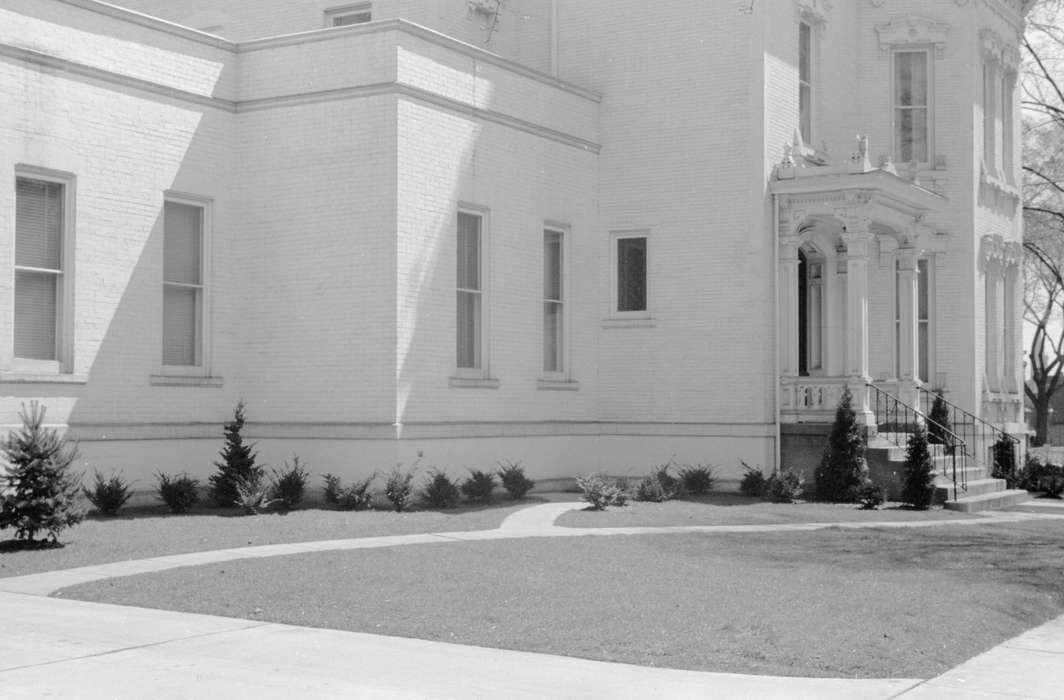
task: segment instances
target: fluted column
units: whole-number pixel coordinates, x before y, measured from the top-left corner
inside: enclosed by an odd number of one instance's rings
[[[870,424],[874,423],[869,404],[869,398],[866,384],[871,378],[869,374],[868,331],[869,316],[868,307],[868,264],[870,244],[872,237],[866,227],[851,227],[841,236],[846,247],[846,306],[847,328],[846,366],[854,399],[854,409],[857,413],[859,422]]]
[[[914,248],[903,248],[898,250],[897,294],[899,319],[898,330],[898,369],[901,397],[902,401],[912,406],[917,405],[917,388],[920,382],[920,370],[918,366],[919,350],[919,313],[918,308],[919,280],[918,251]]]
[[[798,307],[799,299],[798,289],[799,277],[799,267],[798,246],[796,241],[781,241],[779,257],[779,304],[780,370],[782,375],[790,377],[798,376],[799,340],[799,311]]]

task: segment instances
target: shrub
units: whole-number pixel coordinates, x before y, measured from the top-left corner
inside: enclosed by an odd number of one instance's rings
[[[307,480],[309,475],[298,457],[294,455],[292,466],[285,462],[283,471],[273,470],[273,477],[271,487],[271,496],[276,502],[280,503],[282,508],[289,510],[297,506],[303,500]]]
[[[384,494],[396,512],[402,512],[408,508],[412,500],[412,482],[415,475],[416,469],[403,472],[401,464],[397,464],[389,474],[386,481]]]
[[[198,501],[198,490],[199,482],[185,474],[173,477],[160,472],[156,474],[157,480],[157,492],[159,497],[173,513],[185,513]]]
[[[927,423],[928,441],[931,444],[951,445],[952,441],[948,433],[952,431],[949,408],[944,398],[940,393],[936,394],[930,410]]]
[[[661,502],[675,498],[680,493],[681,487],[680,481],[669,473],[672,461],[658,467],[649,475],[643,478],[636,487],[635,496],[636,500],[642,501]]]
[[[680,480],[683,490],[687,493],[695,495],[699,495],[704,494],[711,490],[715,480],[712,475],[712,467],[699,464],[694,466],[686,465],[680,470],[679,475]]]
[[[578,476],[576,480],[578,485],[582,491],[582,498],[589,503],[592,510],[603,510],[609,506],[624,506],[627,502],[627,496],[625,488],[621,486],[619,480],[613,480],[595,473]]]
[[[992,452],[993,466],[991,474],[993,478],[1005,479],[1008,483],[1010,488],[1014,487],[1017,478],[1016,469],[1016,461],[1014,443],[1007,435],[1003,434],[993,445]]]
[[[529,491],[534,487],[535,481],[526,477],[520,462],[502,462],[498,472],[503,486],[512,500],[517,500],[522,498]]]
[[[768,497],[773,503],[792,503],[799,499],[804,494],[805,477],[800,472],[784,469],[769,477],[765,490]]]
[[[422,492],[422,498],[431,506],[437,508],[450,508],[456,505],[460,496],[459,487],[448,477],[444,471],[437,469],[431,469],[428,474],[428,479]]]
[[[1056,469],[1055,473],[1051,473],[1044,476],[1039,485],[1045,496],[1052,498],[1060,499],[1064,493],[1064,468],[1058,465],[1053,465]]]
[[[469,469],[470,475],[461,485],[461,492],[473,502],[484,503],[490,503],[495,485],[494,475],[490,472]]]
[[[1043,463],[1039,458],[1028,455],[1025,465],[1017,474],[1017,486],[1032,492],[1041,492],[1045,495],[1052,498],[1060,498],[1064,491],[1064,466],[1048,463]]]
[[[376,477],[376,472],[367,478],[356,482],[346,488],[342,486],[340,477],[330,474],[324,474],[323,478],[325,482],[324,499],[327,504],[332,505],[341,510],[362,510],[367,508],[371,505],[372,495],[369,491],[369,486]]]
[[[237,494],[235,504],[241,508],[245,514],[253,515],[269,508],[277,500],[272,497],[273,485],[265,480],[260,474],[245,478],[237,478],[235,485]]]
[[[72,445],[55,430],[43,427],[45,408],[35,401],[30,404],[29,412],[24,405],[18,415],[23,424],[0,442],[0,449],[8,465],[3,480],[4,487],[3,504],[0,513],[0,528],[14,527],[16,539],[33,542],[37,532],[46,532],[52,543],[57,543],[61,531],[80,522],[84,518],[85,510],[79,498],[80,480],[70,469],[78,454],[76,445]]]
[[[766,494],[767,480],[763,472],[760,468],[755,468],[742,461],[741,463],[745,471],[740,483],[740,492],[745,496],[761,498]]]
[[[928,448],[927,436],[922,426],[917,425],[909,437],[906,457],[904,465],[904,484],[901,496],[902,501],[919,510],[925,510],[931,505],[934,493],[932,472],[933,468],[931,457]]]
[[[95,508],[105,515],[115,515],[118,511],[132,496],[129,486],[119,474],[113,472],[110,479],[106,479],[96,470],[92,489],[85,487],[82,492]]]
[[[237,481],[243,481],[248,484],[261,482],[264,475],[264,470],[254,464],[256,456],[251,446],[244,443],[241,433],[246,420],[244,403],[240,401],[235,408],[233,420],[224,425],[225,444],[220,453],[221,461],[214,463],[218,471],[209,478],[211,498],[221,507],[230,507],[238,504]]]
[[[884,489],[868,479],[859,491],[859,498],[862,509],[871,510],[875,510],[885,502],[885,496]]]
[[[847,386],[844,391],[836,411],[835,419],[823,457],[814,474],[816,497],[821,500],[833,502],[856,502],[858,490],[867,476],[868,470],[864,455],[865,445],[865,437],[856,422],[856,416],[852,408],[852,396]]]

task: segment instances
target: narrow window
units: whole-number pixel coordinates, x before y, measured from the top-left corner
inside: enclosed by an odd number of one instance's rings
[[[811,141],[813,76],[812,71],[812,30],[810,25],[802,21],[799,25],[799,58],[798,62],[799,74],[799,123],[800,131],[803,141],[808,145]]]
[[[996,83],[994,66],[989,63],[983,63],[983,158],[986,169],[992,173],[996,171],[996,144],[995,135],[996,130],[995,123],[997,111],[996,104]]]
[[[647,238],[643,237],[617,238],[617,304],[616,308],[618,312],[638,312],[647,310]]]
[[[457,218],[457,352],[456,359],[458,369],[482,369],[482,324],[483,290],[481,278],[481,250],[482,216],[465,212],[459,212]]]
[[[929,382],[932,373],[930,364],[931,346],[930,285],[930,274],[929,259],[923,257],[917,261],[917,312],[916,325],[917,355],[915,359],[914,376],[922,381]],[[901,350],[901,270],[899,261],[895,261],[894,327],[895,351],[895,376],[901,376],[900,360]]]
[[[162,364],[166,366],[202,367],[203,347],[204,284],[203,275],[204,223],[204,207],[168,201],[164,205],[163,335]]]
[[[366,23],[372,21],[372,9],[370,3],[359,3],[359,4],[327,9],[325,12],[325,27],[335,27]]]
[[[16,181],[16,214],[14,302],[14,358],[53,361],[59,360],[59,340],[62,317],[62,305],[64,278],[64,217],[65,185],[57,182],[18,177]]]
[[[1004,76],[1002,83],[1001,105],[1000,109],[1002,124],[1002,169],[1004,177],[1010,184],[1014,182],[1014,149],[1013,100],[1013,96],[1015,85],[1015,73],[1009,73]]]
[[[900,163],[927,163],[929,159],[929,90],[928,53],[924,51],[899,51],[894,53],[894,114],[895,160]]]
[[[543,372],[564,372],[563,340],[564,328],[563,250],[563,232],[545,229],[544,236],[543,347]]]

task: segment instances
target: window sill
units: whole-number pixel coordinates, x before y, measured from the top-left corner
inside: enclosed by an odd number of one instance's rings
[[[54,374],[48,373],[39,373],[19,371],[0,371],[0,383],[44,383],[67,384],[86,384],[89,376],[84,373],[58,373]]]
[[[175,375],[162,375],[154,374],[150,376],[150,385],[155,386],[175,386],[198,387],[222,387],[224,382],[222,377],[189,376]]]
[[[602,327],[606,329],[623,328],[629,328],[652,327],[656,326],[656,320],[651,317],[638,317],[636,318],[610,318],[603,320]]]
[[[465,377],[449,377],[449,387],[454,388],[487,389],[499,389],[499,380],[496,378],[489,378],[485,377],[481,378]]]
[[[537,379],[537,390],[558,391],[575,391],[579,390],[580,386],[579,382],[570,380],[550,379]]]

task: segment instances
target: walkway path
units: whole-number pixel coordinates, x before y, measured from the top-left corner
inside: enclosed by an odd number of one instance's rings
[[[61,588],[93,580],[231,560],[329,550],[530,537],[566,537],[688,532],[716,533],[813,530],[827,528],[970,526],[1054,517],[1024,513],[997,513],[983,518],[913,522],[625,528],[564,528],[553,525],[558,516],[582,503],[548,503],[517,511],[494,530],[321,541],[200,552],[0,579],[0,620],[4,621],[0,644],[0,681],[6,697],[173,697],[202,696],[411,698],[494,697],[598,697],[917,698],[1056,698],[1064,684],[1064,617],[1004,643],[935,679],[808,679],[696,672],[644,667],[530,653],[85,602],[43,597]]]

